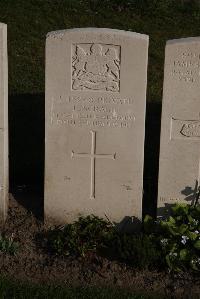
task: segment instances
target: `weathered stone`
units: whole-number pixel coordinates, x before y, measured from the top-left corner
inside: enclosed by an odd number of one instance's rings
[[[158,193],[158,216],[164,215],[167,211],[168,207],[177,202],[189,203],[194,202],[200,182],[200,38],[186,38],[182,39],[168,41],[166,46],[164,80],[162,118],[161,133],[160,159]]]
[[[8,205],[8,77],[7,54],[7,25],[0,23],[0,166],[0,220],[0,224],[3,224],[5,220],[7,215]]]
[[[46,42],[46,147],[45,170],[45,216],[61,223],[73,221],[80,215],[94,214],[101,217],[106,218],[115,223],[121,223],[125,225],[131,222],[136,218],[141,219],[142,215],[143,159],[145,112],[148,40],[148,36],[135,33],[109,29],[103,29],[87,28],[58,31],[49,33]]]

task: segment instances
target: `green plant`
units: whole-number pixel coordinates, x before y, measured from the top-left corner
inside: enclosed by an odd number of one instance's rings
[[[158,245],[158,247],[160,243],[160,247],[163,254],[165,256],[166,262],[170,270],[179,271],[191,269],[195,271],[200,271],[200,204],[193,205],[183,204],[175,204],[172,208],[172,215],[166,220],[162,220],[157,223],[153,223],[153,221],[150,217],[146,217],[144,223],[145,230],[151,228],[152,232],[152,237]]]
[[[119,233],[111,223],[95,216],[80,217],[78,220],[71,224],[68,224],[63,227],[59,227],[49,231],[47,235],[48,242],[48,246],[55,254],[62,255],[76,255],[84,257],[90,251],[103,251],[108,254],[141,269],[148,268],[148,269],[169,267],[170,270],[178,271],[191,269],[194,271],[200,271],[200,206],[197,202],[197,205],[177,204],[172,207],[172,215],[165,220],[155,221],[150,216],[146,216],[144,222],[144,233],[135,234]]]
[[[8,253],[12,255],[15,255],[17,252],[19,247],[18,243],[14,241],[13,235],[10,236],[12,237],[7,237],[1,234],[0,235],[0,251],[4,253]]]
[[[81,217],[72,224],[68,224],[63,227],[59,227],[48,232],[47,235],[48,242],[47,243],[49,249],[54,253],[58,255],[66,255],[64,256],[73,255],[85,257],[88,252],[100,252],[107,256],[109,255],[128,263],[138,268],[152,268],[161,264],[162,257],[152,237],[142,234],[128,234],[117,231],[113,225],[107,221],[92,215],[93,216]]]
[[[96,216],[92,215],[93,216],[81,217],[76,221],[74,223],[65,225],[64,227],[59,227],[55,229],[49,231],[47,235],[48,241],[48,245],[53,252],[57,254],[68,255],[75,255],[84,256],[89,251],[95,251],[102,246],[103,246],[104,240],[108,234],[112,231],[111,224],[104,220]]]
[[[162,253],[158,247],[153,237],[148,235],[140,233],[142,234],[119,234],[115,236],[112,242],[113,249],[114,249],[117,256],[122,260],[131,265],[140,269],[154,269],[163,266],[164,262],[162,255]]]

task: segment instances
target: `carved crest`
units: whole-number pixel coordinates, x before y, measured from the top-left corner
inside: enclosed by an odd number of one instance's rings
[[[187,137],[200,137],[200,122],[198,121],[194,121],[196,122],[188,123],[184,124],[180,132],[183,135]]]
[[[96,90],[118,92],[120,85],[120,46],[97,44],[76,44],[73,50],[72,63],[72,89],[77,90]]]

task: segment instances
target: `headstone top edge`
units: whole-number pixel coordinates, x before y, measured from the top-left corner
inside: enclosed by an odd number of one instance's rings
[[[0,29],[4,35],[7,35],[7,24],[1,23],[0,24]]]
[[[148,43],[149,39],[149,36],[144,34],[134,32],[130,31],[121,30],[108,28],[99,28],[91,27],[87,27],[85,28],[79,28],[67,29],[55,31],[48,32],[46,36],[47,40],[49,38],[57,38],[62,37],[66,34],[71,33],[80,33],[78,32],[84,33],[82,32],[89,33],[95,33],[99,32],[104,33],[110,33],[114,34],[115,33],[124,36],[146,40]]]
[[[185,38],[175,39],[169,40],[166,42],[166,46],[174,45],[179,44],[191,43],[200,42],[200,37],[189,37]]]

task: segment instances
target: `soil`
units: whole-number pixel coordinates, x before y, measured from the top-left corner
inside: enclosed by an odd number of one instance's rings
[[[200,298],[200,279],[197,277],[193,277],[188,274],[173,276],[166,272],[146,271],[139,271],[130,267],[123,263],[92,254],[86,258],[64,257],[57,257],[53,256],[47,252],[45,252],[37,238],[38,234],[45,232],[47,228],[47,224],[43,224],[43,221],[34,215],[34,212],[41,211],[40,207],[41,201],[28,192],[23,193],[23,190],[18,190],[14,196],[10,194],[10,205],[7,220],[3,229],[7,236],[13,235],[15,240],[20,244],[19,250],[15,256],[0,253],[0,273],[10,279],[16,279],[22,281],[30,281],[34,283],[41,283],[56,284],[70,286],[101,286],[125,288],[148,293],[153,293],[167,295],[168,298]],[[31,210],[28,204],[31,196],[31,202],[35,202],[35,207]]]

